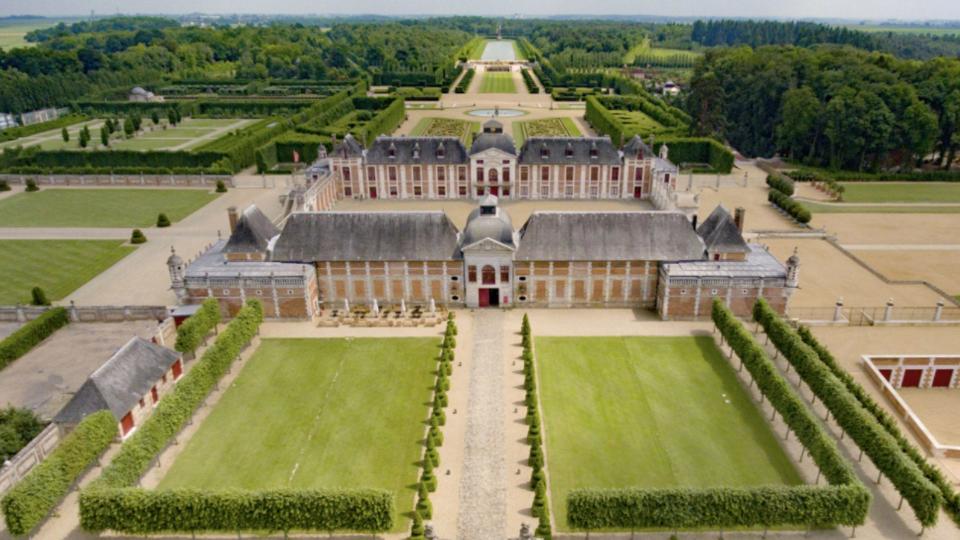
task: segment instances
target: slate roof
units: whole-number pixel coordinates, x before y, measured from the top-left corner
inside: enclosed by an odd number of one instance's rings
[[[512,137],[503,133],[483,132],[475,136],[470,149],[470,156],[487,150],[491,148],[495,148],[514,156],[517,154],[516,148]]]
[[[539,211],[533,213],[520,231],[520,244],[515,260],[540,261],[643,260],[662,261],[702,260],[704,255],[704,244],[693,228],[690,222],[682,213],[653,211],[637,212],[547,212]]]
[[[128,342],[90,376],[64,408],[54,418],[54,422],[72,424],[78,423],[88,415],[103,410],[109,410],[118,421],[132,409],[151,389],[182,355],[177,352],[138,337],[134,337]]]
[[[212,246],[188,265],[185,274],[188,287],[195,285],[205,284],[207,279],[236,279],[239,274],[245,277],[298,277],[308,280],[312,279],[315,273],[313,264],[297,264],[267,261],[227,261],[223,250],[227,240],[219,240]]]
[[[650,147],[650,146],[645,143],[639,135],[635,135],[624,145],[623,149],[624,155],[631,158],[635,158],[637,155],[639,150],[642,150],[644,158],[655,157],[656,155]]]
[[[749,244],[745,261],[705,261],[683,262],[664,264],[663,269],[666,275],[672,278],[725,278],[754,279],[758,278],[769,279],[785,278],[786,271],[783,265],[768,251],[762,246],[755,244]]]
[[[746,253],[750,250],[742,235],[738,229],[733,218],[723,206],[719,205],[713,211],[697,228],[697,233],[703,240],[708,251],[720,253]]]
[[[466,149],[458,137],[378,137],[367,151],[366,156],[366,164],[465,164],[468,160]],[[438,154],[438,149],[442,145],[444,151],[442,159]],[[389,153],[392,146],[395,151],[395,157],[391,158]]]
[[[334,147],[333,152],[334,156],[344,158],[358,158],[363,156],[363,147],[349,132],[340,143]]]
[[[478,207],[469,214],[462,238],[461,246],[468,246],[486,238],[491,238],[508,246],[514,247],[514,231],[511,218],[505,210],[499,207],[497,197],[489,194],[481,199]],[[493,207],[494,214],[483,214],[483,208]]]
[[[254,205],[250,205],[243,212],[239,218],[235,228],[223,250],[226,253],[253,253],[266,252],[271,239],[280,234],[280,229]]]
[[[543,164],[596,164],[617,165],[621,164],[619,151],[612,143],[609,137],[531,137],[526,140],[520,151],[519,163],[528,165]],[[548,149],[547,157],[543,156],[542,149]],[[596,149],[596,156],[591,156],[591,149]],[[568,148],[573,153],[568,155]]]
[[[290,262],[407,260],[432,261],[450,260],[459,257],[457,228],[443,212],[439,211],[423,212],[333,212],[295,213],[289,217],[273,250],[273,260]]]

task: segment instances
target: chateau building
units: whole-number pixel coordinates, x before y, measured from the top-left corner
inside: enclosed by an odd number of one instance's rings
[[[321,151],[320,159],[307,172],[315,181],[329,170],[338,199],[478,199],[486,195],[493,195],[503,199],[647,199],[658,209],[677,208],[675,192],[679,169],[667,159],[669,150],[664,144],[658,156],[637,135],[619,150],[607,137],[529,137],[518,150],[511,136],[504,133],[502,123],[490,119],[483,125],[483,131],[475,136],[468,150],[457,137],[432,137],[380,136],[366,149],[349,134],[335,145],[330,156]]]
[[[443,212],[296,212],[278,229],[253,205],[241,213],[229,210],[231,233],[188,266],[174,253],[168,262],[173,288],[184,303],[198,303],[211,296],[219,299],[225,315],[233,315],[248,297],[263,300],[267,318],[312,318],[323,310],[351,305],[427,305],[431,303],[453,307],[639,307],[657,310],[663,319],[688,319],[708,316],[711,297],[722,297],[738,315],[748,316],[751,304],[761,296],[782,313],[798,283],[799,260],[795,255],[784,266],[762,246],[746,243],[742,237],[743,213],[739,208],[735,218],[720,206],[696,229],[684,213],[677,211],[585,212],[536,212],[517,230],[494,194],[484,194],[461,232]]]

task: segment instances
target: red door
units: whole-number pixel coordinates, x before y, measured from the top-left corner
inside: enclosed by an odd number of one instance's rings
[[[933,387],[938,387],[949,388],[954,373],[954,369],[937,369],[934,376],[933,383]]]
[[[134,427],[134,421],[131,413],[128,412],[121,420],[121,428],[123,436],[127,435]]]
[[[892,373],[892,369],[880,369],[879,372],[882,377],[888,381],[892,380],[891,379]]]
[[[181,361],[177,360],[172,367],[172,371],[174,379],[175,380],[179,378],[182,374],[182,368]]]
[[[642,198],[642,187],[640,186],[635,186],[634,191],[634,197],[640,199],[638,198]]]
[[[922,378],[923,370],[921,369],[907,369],[904,373],[901,384],[901,387],[919,387]]]
[[[479,299],[479,307],[489,307],[490,303],[489,296],[489,289],[478,289]]]
[[[377,198],[377,189],[374,185],[369,188],[369,196],[372,200]]]
[[[491,186],[489,190],[490,194],[494,196],[498,196],[499,194],[499,190],[498,186]]]

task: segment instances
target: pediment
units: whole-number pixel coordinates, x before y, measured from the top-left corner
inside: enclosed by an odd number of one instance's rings
[[[462,252],[514,252],[516,248],[505,244],[491,238],[485,238],[471,244],[467,245],[462,248]]]
[[[485,159],[483,160],[491,159],[502,160],[506,159],[515,160],[517,156],[513,154],[505,152],[497,148],[490,148],[483,151],[470,155],[471,159]]]

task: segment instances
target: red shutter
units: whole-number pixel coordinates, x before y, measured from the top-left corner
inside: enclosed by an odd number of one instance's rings
[[[125,436],[133,429],[134,425],[134,420],[131,413],[128,412],[121,420],[121,427],[122,435]]]
[[[172,369],[174,380],[177,380],[182,374],[182,369],[181,360],[177,360],[172,367]]]

